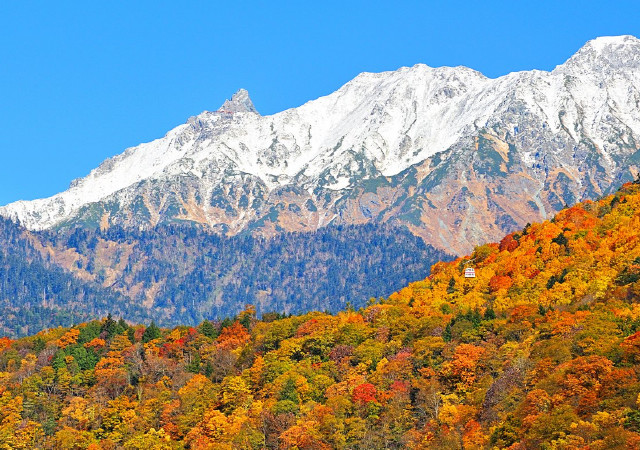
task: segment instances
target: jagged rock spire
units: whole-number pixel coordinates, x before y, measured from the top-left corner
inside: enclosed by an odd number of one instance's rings
[[[250,112],[258,114],[258,112],[252,102],[246,89],[240,89],[232,96],[231,100],[226,99],[223,105],[217,111],[224,112],[229,112],[233,113],[242,112]]]

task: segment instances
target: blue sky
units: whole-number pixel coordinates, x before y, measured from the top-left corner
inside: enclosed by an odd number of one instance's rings
[[[126,148],[153,139],[204,110],[214,110],[238,88],[247,88],[259,112],[271,114],[332,92],[362,71],[382,71],[423,62],[431,66],[466,65],[494,78],[512,71],[533,69],[550,70],[567,59],[588,40],[603,35],[640,34],[640,2],[636,1],[403,1],[241,2],[163,2],[36,2],[0,2],[0,205],[11,201],[48,196],[65,189],[73,178],[84,176],[106,158],[122,152]]]

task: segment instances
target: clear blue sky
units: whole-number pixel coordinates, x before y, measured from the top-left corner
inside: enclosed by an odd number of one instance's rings
[[[38,2],[26,1],[0,1],[0,205],[11,201],[48,196],[65,189],[73,178],[84,176],[101,161],[139,143],[163,136],[165,132],[204,110],[214,110],[238,88],[247,88],[259,112],[269,115],[332,92],[362,71],[382,71],[422,63],[432,66],[465,65],[494,78],[512,71],[534,69],[550,70],[567,59],[588,40],[603,35],[640,34],[640,0],[619,1],[413,1],[379,2],[373,1],[206,1]]]

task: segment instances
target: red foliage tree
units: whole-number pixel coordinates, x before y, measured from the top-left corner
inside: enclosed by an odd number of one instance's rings
[[[515,238],[514,240],[513,234],[510,234],[506,236],[500,241],[499,248],[500,251],[506,251],[511,252],[515,250],[519,245],[519,243]]]
[[[510,277],[506,276],[497,275],[492,277],[489,283],[489,288],[492,293],[497,291],[501,289],[507,289],[512,286],[512,281]]]
[[[358,404],[363,405],[376,400],[377,391],[374,385],[369,383],[364,383],[355,387],[353,391],[352,398],[354,402]]]
[[[219,348],[228,350],[232,350],[240,347],[247,343],[250,339],[250,335],[246,329],[237,321],[232,324],[232,326],[224,328],[217,340]]]

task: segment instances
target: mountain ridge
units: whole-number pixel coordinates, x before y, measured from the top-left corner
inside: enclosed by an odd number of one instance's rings
[[[66,191],[46,199],[12,203],[0,209],[0,214],[16,219],[31,229],[81,225],[107,227],[113,224],[142,227],[173,221],[202,223],[221,233],[231,235],[248,231],[268,235],[283,231],[310,231],[331,223],[344,224],[378,221],[404,224],[432,245],[458,253],[559,210],[564,204],[598,196],[632,178],[640,156],[640,120],[635,113],[640,98],[640,76],[635,69],[640,57],[640,40],[630,36],[591,40],[573,56],[550,72],[536,71],[515,72],[492,80],[469,68],[433,68],[420,64],[384,73],[362,73],[331,94],[270,116],[255,115],[247,92],[240,95],[251,104],[236,110],[205,111],[167,133],[163,138],[131,148],[105,162]],[[499,193],[508,190],[520,191],[516,211],[510,211],[510,198]],[[470,210],[489,217],[481,226],[463,212]],[[475,176],[494,192],[469,188]],[[479,203],[472,205],[464,192],[472,190]],[[414,172],[415,183],[408,182],[410,172]],[[460,199],[450,206],[450,198]]]

